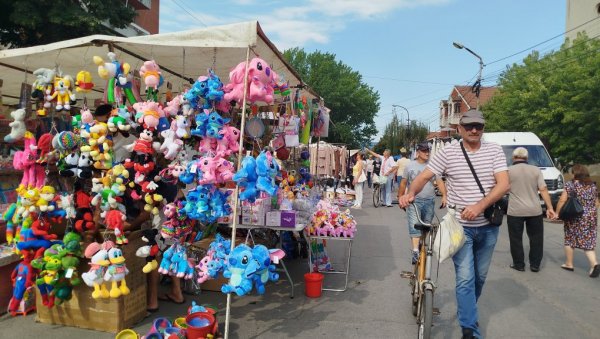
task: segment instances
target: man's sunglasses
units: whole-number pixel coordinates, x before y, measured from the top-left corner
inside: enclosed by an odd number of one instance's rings
[[[470,123],[472,124],[464,124],[462,125],[465,130],[467,131],[471,131],[473,129],[477,129],[475,130],[480,131],[484,129],[484,124],[474,123]]]

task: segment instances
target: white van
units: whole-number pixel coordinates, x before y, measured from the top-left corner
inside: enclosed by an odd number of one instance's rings
[[[497,143],[501,145],[506,156],[508,166],[512,165],[512,154],[515,148],[520,147],[527,148],[529,156],[528,163],[535,166],[539,167],[542,172],[552,201],[554,206],[562,193],[564,186],[564,178],[560,171],[555,166],[551,158],[542,142],[533,132],[485,132],[483,135],[483,140]]]

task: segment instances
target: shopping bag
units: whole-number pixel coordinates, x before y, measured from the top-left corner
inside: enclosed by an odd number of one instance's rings
[[[569,194],[567,201],[561,209],[559,213],[559,218],[564,221],[567,220],[571,220],[580,217],[584,211],[583,207],[577,198],[575,194]]]
[[[381,185],[385,185],[387,183],[388,179],[388,177],[384,175],[380,175],[382,176],[379,176],[379,182]]]
[[[433,251],[438,256],[439,262],[443,262],[446,259],[453,256],[463,245],[465,241],[464,229],[455,216],[455,209],[448,208],[446,215],[443,218],[434,241]]]

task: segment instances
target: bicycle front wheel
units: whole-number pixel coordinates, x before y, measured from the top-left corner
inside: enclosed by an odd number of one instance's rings
[[[425,289],[421,301],[421,309],[419,323],[419,329],[418,338],[429,339],[431,336],[432,323],[433,315],[433,290]]]
[[[380,185],[376,185],[373,191],[373,204],[375,208],[379,207],[381,204],[381,187]]]

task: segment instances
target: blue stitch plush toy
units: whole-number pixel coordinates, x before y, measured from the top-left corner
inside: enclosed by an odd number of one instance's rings
[[[231,293],[235,292],[239,297],[247,294],[252,291],[253,285],[253,280],[252,276],[257,272],[259,265],[252,257],[252,249],[244,244],[240,244],[233,249],[228,258],[226,267],[223,274],[224,277],[229,279],[229,283],[222,286],[221,291],[224,293]]]
[[[278,187],[275,183],[275,178],[279,173],[279,167],[277,163],[273,157],[270,151],[263,150],[256,159],[256,165],[258,178],[257,181],[257,189],[266,192],[268,195],[273,196],[276,194]]]
[[[254,202],[256,198],[258,192],[256,188],[256,181],[258,178],[256,171],[256,161],[252,156],[247,156],[242,160],[242,165],[239,171],[235,173],[232,179],[240,186],[244,187],[244,191],[240,193],[240,200]]]

